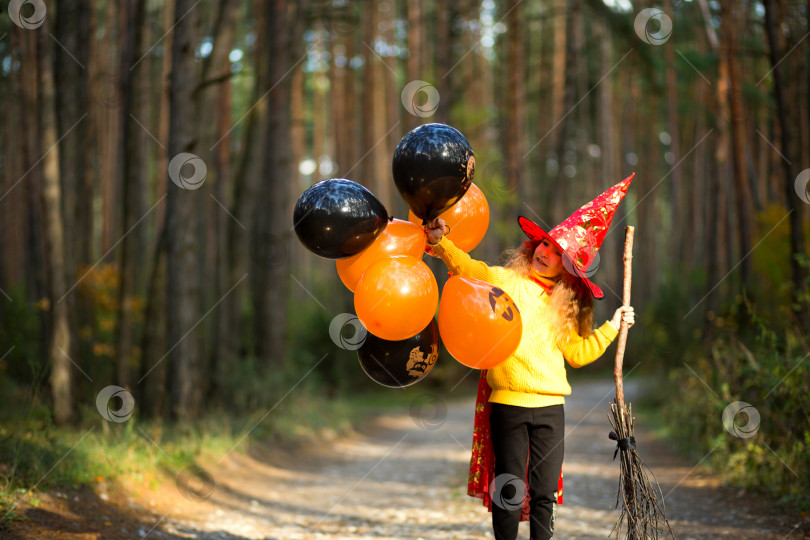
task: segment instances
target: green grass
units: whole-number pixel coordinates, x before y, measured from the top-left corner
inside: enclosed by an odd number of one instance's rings
[[[232,450],[245,451],[253,444],[279,445],[290,448],[341,436],[381,412],[407,414],[410,404],[421,395],[433,393],[430,388],[417,385],[404,389],[366,388],[361,392],[338,398],[329,398],[312,389],[300,388],[275,405],[271,403],[247,416],[213,413],[193,423],[141,420],[136,414],[124,423],[107,422],[94,410],[84,412],[84,418],[78,427],[66,429],[53,426],[45,407],[32,407],[17,418],[5,417],[0,425],[0,525],[15,517],[14,508],[23,501],[35,504],[38,492],[59,486],[74,487],[93,484],[100,480],[113,481],[126,478],[156,485],[190,465],[217,459]]]

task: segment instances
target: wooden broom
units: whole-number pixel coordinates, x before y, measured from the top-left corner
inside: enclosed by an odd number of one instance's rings
[[[637,540],[658,539],[660,533],[668,531],[670,536],[675,539],[667,519],[660,486],[638,453],[633,433],[635,420],[632,415],[631,406],[625,404],[623,387],[622,368],[628,330],[628,326],[623,320],[620,325],[614,371],[616,398],[610,406],[611,413],[608,417],[613,429],[609,437],[617,442],[617,452],[620,458],[620,479],[616,502],[616,507],[621,506],[620,516],[613,530],[617,539]],[[623,305],[629,307],[632,273],[632,250],[634,231],[633,226],[627,226],[623,260],[624,264]],[[652,477],[654,484],[648,478],[648,471]]]

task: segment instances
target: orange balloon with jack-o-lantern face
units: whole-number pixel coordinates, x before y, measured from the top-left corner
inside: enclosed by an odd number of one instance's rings
[[[438,324],[442,341],[452,356],[462,364],[475,369],[488,369],[494,367],[512,355],[519,345],[522,334],[522,321],[518,308],[508,294],[501,289],[483,281],[453,275],[445,284],[439,305]]]

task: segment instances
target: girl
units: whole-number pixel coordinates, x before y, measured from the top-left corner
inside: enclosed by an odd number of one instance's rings
[[[492,521],[495,540],[515,540],[524,501],[524,486],[528,483],[529,493],[528,507],[532,540],[549,540],[554,532],[558,481],[563,460],[564,396],[571,393],[565,370],[565,362],[576,368],[595,361],[616,337],[621,321],[634,325],[633,307],[619,307],[611,319],[593,331],[593,299],[605,297],[600,288],[589,280],[586,273],[604,237],[616,208],[631,182],[631,176],[590,202],[548,233],[527,218],[519,217],[519,224],[530,240],[509,253],[505,266],[489,266],[473,259],[444,236],[445,220],[435,219],[426,224],[429,253],[441,258],[455,275],[483,280],[501,288],[513,299],[521,314],[523,329],[520,345],[512,355],[485,374],[490,411],[487,426],[479,426],[477,414],[476,430],[490,428],[494,461],[494,478],[491,484],[484,483],[483,490],[491,498]]]

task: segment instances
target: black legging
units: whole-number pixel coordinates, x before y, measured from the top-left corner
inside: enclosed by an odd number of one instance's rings
[[[495,458],[495,487],[493,491],[492,520],[495,540],[516,540],[521,511],[521,504],[528,458],[531,540],[548,540],[552,538],[556,513],[556,492],[564,454],[564,405],[530,408],[493,403],[490,420],[492,441]]]

